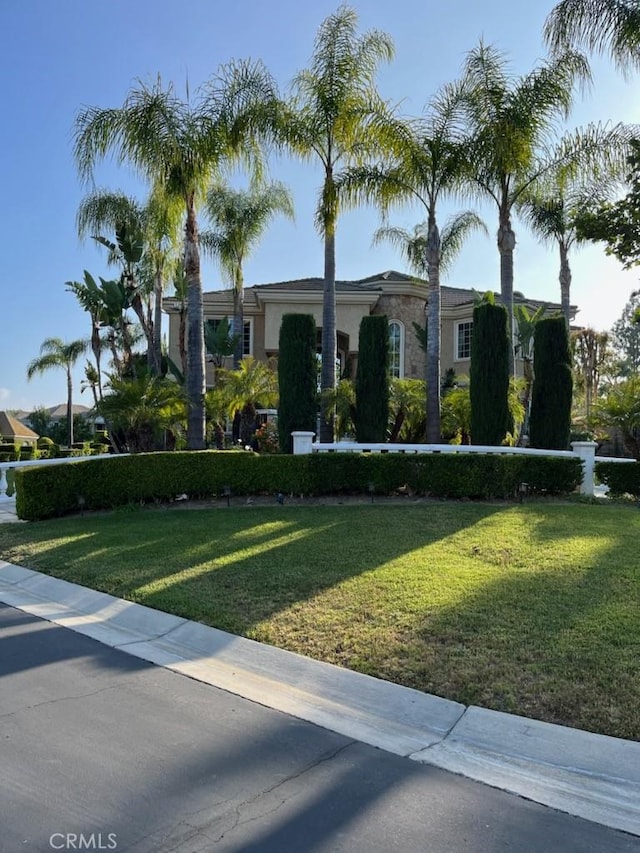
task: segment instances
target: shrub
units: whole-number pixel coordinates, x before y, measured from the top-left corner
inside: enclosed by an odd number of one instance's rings
[[[255,440],[258,446],[258,451],[262,453],[277,453],[280,451],[279,440],[279,434],[278,427],[272,422],[267,421],[255,432]]]
[[[355,415],[356,438],[358,442],[385,442],[389,416],[389,379],[388,374],[389,352],[389,328],[387,316],[382,315],[363,316],[360,324],[358,358],[355,385],[356,407]]]
[[[283,452],[292,453],[292,443],[291,432],[295,430],[315,431],[316,427],[317,368],[316,359],[316,324],[313,315],[299,314],[285,314],[282,319],[279,340],[278,375],[279,398],[278,409],[278,423],[279,445]]]
[[[488,301],[484,301],[473,310],[473,328],[470,373],[471,437],[473,443],[479,445],[501,445],[514,426],[509,410],[509,348],[507,313],[505,307]]]
[[[483,454],[372,454],[336,453],[293,456],[216,451],[142,453],[68,464],[16,469],[17,513],[23,519],[36,520],[77,511],[81,503],[86,510],[111,509],[124,504],[174,500],[177,495],[185,494],[192,499],[223,495],[226,485],[236,495],[269,494],[323,495],[330,494],[392,494],[405,485],[419,494],[450,498],[512,498],[521,483],[526,482],[531,490],[555,494],[571,492],[581,481],[581,462],[576,458],[557,458],[520,455],[506,456]]]
[[[534,376],[529,427],[530,446],[539,448],[565,450],[569,446],[573,384],[571,366],[571,359],[568,334],[564,317],[560,316],[540,319],[536,324],[534,334]]]
[[[597,462],[595,466],[595,473],[601,482],[608,486],[610,494],[614,496],[618,496],[628,494],[640,499],[640,463],[636,462]]]

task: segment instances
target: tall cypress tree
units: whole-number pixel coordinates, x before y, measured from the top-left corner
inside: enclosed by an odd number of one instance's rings
[[[534,333],[534,379],[533,383],[529,432],[530,446],[538,448],[565,450],[569,447],[573,385],[569,339],[565,321],[562,316],[541,319],[536,325]]]
[[[389,378],[388,374],[389,352],[389,330],[387,317],[383,315],[364,316],[360,325],[358,359],[355,388],[356,396],[356,438],[358,442],[383,442],[386,437],[389,414]]]
[[[495,446],[500,445],[513,427],[508,404],[510,344],[508,334],[507,312],[504,306],[494,304],[492,295],[474,308],[471,354],[470,377],[471,437],[473,444]]]
[[[278,425],[279,440],[281,451],[288,453],[292,453],[292,444],[291,431],[296,430],[316,431],[317,395],[316,334],[315,318],[311,315],[295,314],[285,314],[282,319],[279,338],[278,378],[279,386]]]

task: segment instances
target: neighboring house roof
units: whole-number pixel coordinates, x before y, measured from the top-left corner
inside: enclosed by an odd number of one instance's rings
[[[52,420],[57,420],[66,418],[67,414],[67,406],[65,402],[64,404],[59,404],[59,405],[47,408],[46,410]],[[85,415],[87,414],[92,410],[88,407],[74,404],[72,407],[72,415]]]
[[[33,441],[39,439],[39,435],[16,418],[8,414],[4,411],[0,411],[0,434],[3,438],[11,440],[13,439]]]

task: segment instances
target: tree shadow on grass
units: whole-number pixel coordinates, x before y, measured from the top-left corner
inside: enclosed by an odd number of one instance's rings
[[[296,602],[302,602],[348,580],[461,531],[499,511],[503,507],[474,504],[437,504],[416,506],[378,506],[251,509],[234,512],[206,511],[171,513],[140,512],[129,516],[92,517],[24,527],[24,536],[13,536],[15,544],[1,547],[4,558],[19,562],[21,542],[39,546],[28,567],[226,629],[242,632]],[[66,538],[83,531],[80,539]]]
[[[69,519],[53,526],[25,525],[20,532],[43,542],[42,567],[52,574],[196,620],[453,699],[626,737],[639,737],[635,710],[640,702],[637,647],[638,570],[635,555],[636,515],[631,509],[622,522],[606,508],[437,503],[417,506],[249,509],[229,512],[162,513],[160,525],[152,522],[154,513],[143,511],[132,516],[77,520],[86,536],[77,543],[64,541]],[[433,565],[421,551],[446,540],[450,563]],[[508,532],[501,513],[516,514],[522,523]],[[436,601],[436,586],[459,584],[450,594]],[[519,537],[536,556],[535,567],[519,548]],[[405,576],[400,570],[414,558],[418,561],[412,576]],[[500,538],[493,533],[493,523],[506,532]],[[582,552],[575,544],[576,536],[586,543]]]
[[[537,518],[530,532],[541,557],[539,570],[524,572],[506,562],[503,568],[466,598],[425,617],[410,639],[414,656],[424,660],[413,685],[467,704],[472,704],[629,739],[640,739],[640,719],[636,711],[640,704],[640,627],[637,616],[640,611],[640,562],[634,554],[639,524],[632,514],[614,534],[606,516],[593,516],[590,528],[571,531],[571,512],[562,520],[552,514]],[[591,541],[600,543],[585,555],[577,545]],[[557,556],[558,543],[566,548],[565,560]]]

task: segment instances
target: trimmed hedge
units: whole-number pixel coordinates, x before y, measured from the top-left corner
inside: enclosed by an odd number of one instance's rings
[[[471,411],[471,436],[474,444],[491,446],[503,444],[507,434],[513,431],[513,420],[508,405],[509,385],[509,357],[508,316],[505,306],[484,301],[473,309],[473,327],[471,347],[471,361],[469,373],[470,384],[469,388]]]
[[[291,433],[296,430],[316,431],[317,366],[316,357],[316,324],[313,315],[299,314],[285,314],[282,318],[279,339],[278,374],[279,401],[278,408],[278,432],[280,449],[287,454],[292,453],[293,445]]]
[[[569,448],[573,383],[568,333],[564,316],[543,318],[536,323],[534,334],[534,380],[532,388],[529,434],[530,446],[537,448],[565,450]]]
[[[110,509],[127,504],[170,501],[183,494],[196,499],[224,495],[225,485],[236,495],[269,494],[321,495],[332,494],[392,494],[405,485],[418,494],[455,499],[514,498],[521,482],[527,482],[530,491],[557,494],[570,493],[581,483],[581,463],[579,459],[519,455],[451,454],[379,454],[333,453],[298,456],[241,454],[216,451],[175,451],[126,456],[68,464],[16,469],[18,516],[27,520],[37,520],[77,512],[82,507],[88,510]]]
[[[626,463],[614,462],[597,462],[595,465],[595,472],[600,481],[608,487],[611,494],[615,496],[628,494],[640,499],[640,463],[631,461]]]
[[[359,329],[358,359],[355,383],[355,392],[356,402],[355,421],[356,441],[361,442],[384,442],[389,420],[389,329],[388,320],[385,315],[369,315],[362,318]]]

